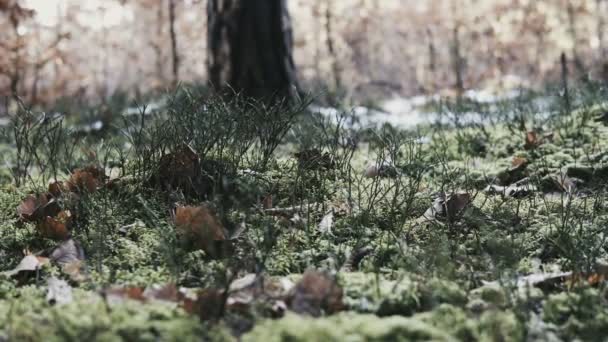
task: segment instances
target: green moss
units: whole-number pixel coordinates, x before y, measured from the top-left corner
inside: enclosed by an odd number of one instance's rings
[[[373,312],[382,316],[397,315],[411,315],[417,312],[429,310],[443,303],[447,303],[463,306],[466,302],[466,294],[458,285],[452,282],[432,278],[426,279],[412,275],[404,275],[394,280],[390,280],[381,275],[354,272],[340,274],[340,281],[345,291],[345,302],[351,309],[361,312]]]
[[[244,342],[262,341],[271,342],[287,341],[291,342],[306,341],[417,341],[455,341],[455,339],[436,328],[420,320],[395,316],[382,318],[373,315],[361,314],[344,313],[329,317],[317,319],[307,318],[291,314],[279,320],[268,320],[258,325],[249,333],[242,338]]]
[[[6,335],[9,340],[20,341],[85,341],[89,340],[102,341],[199,341],[204,337],[214,341],[231,341],[230,336],[219,328],[204,327],[196,316],[192,316],[171,305],[159,303],[144,303],[128,300],[122,303],[109,305],[97,294],[80,290],[74,290],[74,301],[68,304],[52,306],[46,302],[43,289],[32,287],[25,287],[19,290],[19,296],[8,300],[0,301],[0,336]]]

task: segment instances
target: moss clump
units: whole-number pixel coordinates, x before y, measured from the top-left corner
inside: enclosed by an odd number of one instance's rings
[[[466,302],[466,293],[455,283],[448,281],[436,279],[424,279],[420,277],[404,275],[395,280],[390,280],[381,275],[354,272],[352,273],[342,273],[340,278],[345,291],[345,302],[351,309],[361,312],[372,312],[381,316],[400,315],[408,316],[418,312],[429,310],[443,303],[448,303],[463,306]]]
[[[588,288],[576,292],[555,294],[548,297],[544,304],[542,317],[544,321],[555,324],[559,327],[559,334],[566,340],[571,340],[577,338],[581,338],[584,340],[594,340],[601,336],[608,336],[608,308],[604,305],[605,297],[599,290],[592,288]]]
[[[305,341],[440,341],[454,341],[453,338],[436,328],[420,320],[396,316],[381,318],[373,315],[363,314],[344,313],[330,317],[318,319],[305,318],[297,315],[289,314],[281,320],[275,321],[269,320],[257,325],[252,331],[243,337],[244,342],[262,341],[271,342],[288,341],[292,342]]]
[[[103,341],[199,341],[204,337],[214,341],[232,341],[230,335],[217,328],[204,327],[196,316],[192,316],[173,306],[160,303],[144,303],[128,300],[122,303],[109,305],[96,293],[79,290],[74,290],[74,301],[65,305],[51,305],[46,302],[43,289],[29,286],[19,289],[18,297],[0,302],[0,337],[4,336],[10,341],[84,341],[88,340]]]

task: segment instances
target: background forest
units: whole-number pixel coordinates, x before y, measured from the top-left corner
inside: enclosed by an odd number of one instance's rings
[[[579,76],[601,77],[605,67],[608,39],[604,33],[608,14],[608,2],[601,0],[470,0],[422,1],[378,0],[301,1],[288,1],[294,28],[294,53],[299,79],[310,89],[325,87],[342,93],[356,102],[394,95],[415,95],[457,88],[489,88],[493,90],[540,86],[544,81],[559,80],[559,56],[564,51]],[[182,82],[204,82],[206,78],[206,1],[196,0],[21,0],[3,0],[0,4],[0,94],[9,95],[12,89],[33,102],[49,102],[61,97],[83,96],[103,99],[118,90],[143,93],[153,90],[164,89],[177,79]],[[173,73],[172,26],[176,43],[177,73]]]

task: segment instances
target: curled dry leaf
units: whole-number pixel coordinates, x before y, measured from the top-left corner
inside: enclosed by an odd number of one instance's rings
[[[60,241],[63,241],[69,238],[70,234],[69,231],[72,221],[72,216],[70,210],[65,210],[60,212],[54,217],[49,216],[45,217],[42,221],[37,224],[37,229],[44,237]]]
[[[534,131],[527,131],[524,145],[524,149],[529,150],[533,149],[539,146],[540,146],[541,142],[539,138],[537,133]]]
[[[114,305],[122,303],[128,300],[145,301],[144,293],[144,289],[140,287],[111,287],[113,288],[106,289],[101,292],[106,301],[110,305]]]
[[[199,155],[189,146],[184,144],[174,152],[162,156],[160,160],[158,169],[152,177],[151,181],[155,186],[159,186],[167,190],[174,190],[179,189],[188,194],[197,194],[201,175],[201,161]]]
[[[54,197],[59,197],[64,193],[68,191],[68,188],[64,182],[58,181],[56,181],[49,184],[48,189],[49,194],[50,194]]]
[[[210,257],[220,257],[229,252],[228,244],[223,244],[227,239],[227,234],[220,220],[208,205],[202,205],[200,206],[181,206],[176,208],[174,222],[179,235],[180,235],[188,242],[192,243],[195,247],[204,250]]]
[[[57,215],[61,210],[59,205],[54,198],[49,199],[48,194],[41,194],[37,195],[29,195],[21,202],[17,208],[17,212],[21,220],[28,222],[36,222],[48,216],[53,217]]]
[[[306,271],[299,282],[295,286],[288,301],[290,309],[298,313],[310,315],[314,317],[318,317],[323,313],[331,314],[339,311],[343,309],[344,305],[342,301],[343,291],[334,277],[322,272],[314,271]]]
[[[72,173],[68,182],[67,183],[67,187],[71,192],[78,193],[91,193],[95,191],[101,187],[104,183],[106,177],[104,170],[101,169],[94,166],[90,166],[82,169],[77,169]]]

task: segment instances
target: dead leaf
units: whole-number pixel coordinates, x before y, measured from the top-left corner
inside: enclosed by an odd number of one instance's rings
[[[211,209],[208,205],[195,206],[181,206],[176,208],[174,222],[178,232],[187,242],[191,242],[195,247],[204,250],[210,257],[221,257],[225,251],[222,250],[223,246],[221,241],[227,241],[227,234],[220,220]]]
[[[82,192],[90,193],[94,192],[101,187],[104,183],[106,177],[104,171],[100,168],[94,166],[90,166],[82,169],[76,169],[71,175],[69,180],[67,183],[68,190],[75,193],[84,193]]]
[[[52,304],[63,305],[72,302],[73,298],[72,291],[72,287],[64,280],[59,279],[53,276],[47,280],[47,290],[46,301]]]
[[[199,316],[202,321],[216,321],[223,315],[225,308],[226,302],[225,304],[226,296],[222,290],[214,289],[203,289],[198,293],[198,297],[191,310],[198,313]]]
[[[179,189],[186,194],[196,194],[199,192],[201,177],[201,161],[199,156],[196,151],[184,143],[174,152],[162,156],[159,162],[158,169],[151,179],[152,184],[171,191]]]
[[[289,308],[296,313],[310,315],[314,317],[318,317],[324,313],[331,314],[339,311],[343,309],[344,305],[342,301],[343,294],[343,290],[337,283],[335,278],[325,273],[316,271],[306,271],[301,280],[296,284],[288,301]]]
[[[309,170],[320,170],[324,169],[326,170],[334,168],[335,164],[331,155],[327,152],[321,152],[321,150],[315,148],[301,151],[294,154],[298,161],[298,165],[300,169]]]
[[[58,213],[56,217],[46,216],[42,221],[38,223],[37,228],[38,230],[44,237],[56,240],[63,241],[69,238],[70,234],[69,229],[71,225],[72,221],[72,216],[70,210],[66,210]]]
[[[179,292],[177,288],[174,283],[169,283],[162,286],[154,285],[146,287],[142,295],[148,300],[155,300],[167,302],[173,302],[177,303],[179,300]]]
[[[529,162],[528,161],[526,158],[520,157],[514,157],[512,160],[511,164],[513,168],[522,168],[527,166]]]
[[[48,194],[40,194],[38,195],[29,195],[23,200],[17,208],[17,213],[22,220],[26,222],[36,222],[48,216],[54,217],[62,210],[54,198],[49,199]]]
[[[527,132],[526,133],[526,141],[524,144],[524,149],[529,150],[533,149],[539,146],[540,144],[540,140],[539,142],[538,135],[533,131],[529,131]]]
[[[34,272],[40,269],[41,267],[49,262],[48,258],[41,257],[30,254],[27,254],[14,269],[7,271],[3,272],[2,274],[8,277],[12,277],[17,275],[21,273],[30,272]]]
[[[48,187],[48,192],[54,197],[59,197],[64,193],[68,191],[68,188],[64,182],[59,181],[55,181],[55,182],[50,183]]]
[[[127,300],[133,300],[143,302],[145,301],[144,293],[144,289],[140,287],[111,287],[113,288],[106,289],[101,292],[106,301],[110,305],[114,305],[123,303]]]

